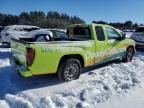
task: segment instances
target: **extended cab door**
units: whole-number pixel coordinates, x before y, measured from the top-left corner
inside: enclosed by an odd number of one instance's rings
[[[95,26],[96,37],[96,41],[95,46],[96,44],[96,48],[95,52],[96,50],[95,55],[95,63],[101,63],[105,62],[106,57],[107,58],[108,49],[109,45],[108,47],[108,42],[105,35],[104,30],[105,29],[101,26]]]
[[[121,36],[120,32],[119,32],[115,29],[111,27],[105,27],[105,33],[107,37],[108,41],[108,47],[111,49],[108,49],[109,51],[108,50],[109,60],[112,60],[120,57],[124,54],[125,48],[123,45]]]

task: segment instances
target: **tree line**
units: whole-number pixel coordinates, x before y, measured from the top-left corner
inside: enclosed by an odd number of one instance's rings
[[[139,26],[143,26],[143,24],[141,24],[133,23],[133,22],[129,20],[129,21],[122,22],[110,23],[109,23],[105,21],[92,21],[93,23],[100,24],[107,24],[117,28],[121,30],[128,30],[126,29],[131,30],[135,29]]]
[[[66,28],[71,24],[79,24],[84,23],[86,22],[82,19],[76,16],[70,16],[64,13],[60,13],[55,11],[50,11],[46,13],[45,13],[42,11],[32,11],[30,12],[23,12],[18,15],[6,14],[0,13],[0,26],[16,25],[31,25],[38,26],[44,28]],[[103,21],[92,21],[92,23],[104,24],[108,24],[117,28],[122,29],[120,30],[131,29],[136,29],[139,25],[136,23],[131,22],[133,21],[127,21],[120,23],[122,22],[110,23]],[[144,24],[139,24],[142,25]]]
[[[59,13],[55,11],[49,11],[46,15],[44,12],[40,11],[33,11],[29,12],[23,12],[19,15],[6,14],[0,13],[0,25],[2,26],[15,25],[13,24],[20,25],[31,25],[38,26],[44,28],[66,28],[71,24],[78,24],[85,23],[85,21],[80,18],[76,16],[70,16],[64,13]]]

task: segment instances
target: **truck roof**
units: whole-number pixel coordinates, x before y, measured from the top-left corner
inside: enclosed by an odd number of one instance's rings
[[[109,26],[111,25],[103,24],[99,24],[91,23],[89,24],[74,24],[70,25],[70,27],[81,26],[81,27],[92,26]]]

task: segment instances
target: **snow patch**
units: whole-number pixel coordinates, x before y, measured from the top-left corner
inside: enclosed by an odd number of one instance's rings
[[[0,95],[0,99],[4,99],[0,101],[0,108],[1,108],[2,105],[8,108],[21,108],[64,108],[73,107],[80,108],[94,108],[98,104],[107,100],[111,97],[116,95],[119,93],[126,93],[134,87],[141,84],[144,80],[144,53],[142,52],[137,52],[132,62],[128,63],[116,62],[109,64],[105,66],[102,65],[99,69],[98,66],[91,67],[94,69],[88,69],[88,72],[82,73],[80,79],[73,81],[65,83],[60,83],[60,81],[57,81],[56,78],[42,77],[39,76],[25,79],[18,77],[9,63],[10,52],[9,49],[0,49],[0,86],[1,90]]]
[[[3,100],[0,100],[0,108],[10,108],[7,102]]]
[[[28,101],[21,97],[18,97],[14,95],[8,94],[5,96],[6,101],[8,102],[11,107],[12,108],[34,108],[31,102]]]

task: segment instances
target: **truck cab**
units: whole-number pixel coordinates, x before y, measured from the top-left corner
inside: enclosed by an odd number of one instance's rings
[[[102,24],[95,24],[85,25],[81,25],[77,24],[79,25],[72,25],[68,30],[68,35],[71,36],[75,37],[75,38],[80,36],[79,34],[83,34],[81,36],[82,36],[86,39],[84,40],[90,41],[94,43],[93,51],[90,51],[89,49],[87,53],[88,53],[89,57],[93,59],[94,58],[93,63],[105,62],[110,60],[118,58],[125,55],[126,49],[128,46],[135,47],[135,42],[130,39],[127,39],[125,36],[125,34],[119,33],[117,29],[111,26]],[[79,38],[82,39],[82,37]],[[92,52],[93,52],[95,53],[93,54]],[[93,57],[94,55],[95,57]]]

